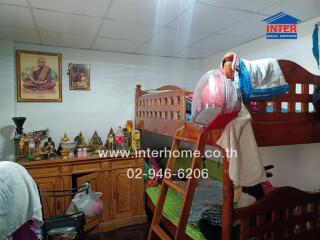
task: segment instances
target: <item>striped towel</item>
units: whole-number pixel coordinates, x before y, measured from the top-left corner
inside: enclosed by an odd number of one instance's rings
[[[235,79],[242,94],[243,100],[266,100],[274,98],[283,94],[287,92],[289,88],[286,82],[277,60],[275,59],[269,58],[251,61],[245,60],[240,58],[238,65],[238,74],[235,74]]]
[[[237,84],[240,91],[244,100],[266,100],[274,98],[287,92],[289,88],[286,82],[280,67],[276,59],[268,58],[258,60],[250,61],[240,58],[234,52],[226,53],[221,62],[220,68],[224,70],[224,64],[229,61],[231,69],[234,74],[234,79]]]

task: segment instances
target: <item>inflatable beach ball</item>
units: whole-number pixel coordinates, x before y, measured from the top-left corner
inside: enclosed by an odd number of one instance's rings
[[[236,117],[239,112],[241,108],[241,97],[234,82],[227,78],[223,70],[217,69],[208,72],[201,78],[197,84],[193,94],[192,105],[192,115],[193,121],[209,128],[222,128],[229,122]]]

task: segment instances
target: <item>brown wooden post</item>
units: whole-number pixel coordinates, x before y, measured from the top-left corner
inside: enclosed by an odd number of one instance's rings
[[[180,96],[180,103],[181,119],[182,121],[186,121],[186,98],[185,96],[187,95],[185,90],[182,90],[182,92]]]
[[[222,220],[222,240],[231,240],[232,236],[233,216],[233,208],[234,190],[232,181],[230,180],[229,173],[229,161],[226,155],[226,152],[222,149],[220,149],[223,155],[223,199]]]
[[[139,84],[136,85],[135,98],[135,120],[134,118],[135,125],[135,129],[137,129],[138,128],[137,123],[138,125],[137,119],[139,115],[138,114],[139,108],[138,106],[139,102],[138,100],[141,95],[142,97],[142,94],[141,85]]]

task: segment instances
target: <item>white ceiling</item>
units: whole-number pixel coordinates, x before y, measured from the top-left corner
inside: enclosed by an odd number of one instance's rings
[[[0,38],[20,42],[98,50],[148,55],[184,58],[203,58],[216,53],[236,46],[260,37],[265,34],[263,19],[278,12],[283,11],[303,21],[319,16],[320,0],[169,0],[21,0],[0,0]]]

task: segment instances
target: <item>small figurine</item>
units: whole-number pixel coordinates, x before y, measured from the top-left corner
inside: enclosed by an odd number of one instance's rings
[[[60,143],[61,145],[60,155],[61,155],[63,159],[67,159],[74,156],[74,150],[77,144],[78,143],[69,141],[69,139],[66,133],[65,133],[63,138],[62,138]]]
[[[86,145],[85,139],[81,130],[79,134],[77,135],[79,136],[76,136],[74,140],[77,144],[77,146],[81,146]]]
[[[25,159],[27,157],[29,150],[29,141],[26,136],[21,137],[23,138],[24,145],[23,146],[22,155],[22,159]]]
[[[69,142],[69,139],[66,132],[65,131],[64,136],[61,140],[61,142]]]
[[[23,137],[20,137],[20,139],[18,145],[19,145],[18,150],[16,156],[17,154],[17,159],[20,160],[24,159],[25,153],[24,155],[25,142]]]
[[[47,141],[47,142],[44,143],[44,147],[49,148],[50,148],[50,149],[52,153],[55,148],[55,143],[53,142],[51,137],[49,137]]]
[[[26,157],[28,152],[29,148],[28,142],[24,135],[21,135],[17,140],[18,142],[16,144],[16,157],[17,161],[24,160],[25,160]]]
[[[41,146],[41,141],[38,141],[38,139],[35,143],[35,160],[41,160],[42,147]]]
[[[108,134],[105,146],[107,150],[115,150],[115,133],[114,133],[112,128],[111,128]]]
[[[99,146],[103,145],[103,143],[100,136],[98,135],[97,131],[95,131],[92,137],[90,142],[91,142],[92,145]]]
[[[99,150],[102,148],[103,144],[103,143],[100,136],[98,135],[97,131],[95,131],[90,141],[90,145],[92,146],[94,153],[98,153],[98,149]]]
[[[140,149],[140,131],[138,130],[133,130],[132,133],[132,147],[134,150],[139,149]]]
[[[57,155],[56,154],[55,143],[53,142],[51,137],[49,137],[47,141],[47,142],[44,143],[43,151],[47,158],[53,157]],[[68,140],[68,138],[65,132],[65,135],[63,139],[64,140]]]
[[[20,151],[23,151],[24,146],[25,142],[24,144],[24,139],[25,138],[21,137],[19,143],[19,147]]]

